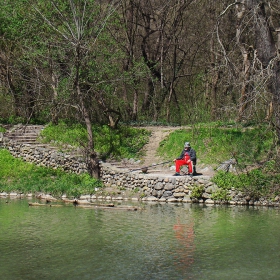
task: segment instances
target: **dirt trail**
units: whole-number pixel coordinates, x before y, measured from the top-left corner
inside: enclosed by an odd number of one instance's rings
[[[160,126],[156,127],[152,126],[147,126],[149,127],[142,127],[144,128],[151,131],[152,132],[149,141],[144,147],[143,149],[145,153],[145,155],[142,160],[143,161],[142,166],[151,166],[158,163],[165,162],[166,160],[157,155],[156,152],[159,146],[161,141],[162,141],[172,132],[176,130],[183,129],[186,127],[166,127]],[[215,172],[211,166],[201,166],[198,162],[197,167],[197,172],[201,173],[201,171],[203,175],[213,176]],[[160,165],[153,167],[149,169],[154,169],[169,170],[170,165],[166,164],[168,165]]]
[[[169,134],[175,130],[181,129],[181,127],[159,127],[161,126],[155,127],[151,126],[149,127],[143,127],[146,129],[152,132],[150,138],[149,142],[145,145],[143,149],[145,153],[145,155],[143,159],[144,166],[149,166],[155,164],[162,163],[160,162],[166,161],[160,157],[156,154],[157,149],[159,146],[160,142],[166,138]]]

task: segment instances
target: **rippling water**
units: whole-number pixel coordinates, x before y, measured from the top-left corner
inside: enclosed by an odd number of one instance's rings
[[[28,207],[28,200],[12,200],[0,199],[0,279],[122,279],[280,279],[280,234],[279,209],[271,208],[259,208],[215,206],[206,206],[186,204],[142,204],[143,210],[139,211],[107,210],[76,208],[72,206],[54,207]]]

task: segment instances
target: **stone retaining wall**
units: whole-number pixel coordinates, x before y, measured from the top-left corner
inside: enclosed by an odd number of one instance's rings
[[[35,145],[25,144],[18,144],[10,142],[9,144],[4,146],[15,158],[21,158],[26,161],[41,166],[57,169],[59,168],[65,171],[73,172],[79,174],[87,172],[86,164],[84,159],[76,157],[60,152],[43,147],[39,147]]]
[[[221,189],[211,181],[211,177],[207,176],[196,176],[192,177],[186,176],[180,176],[176,177],[169,174],[145,174],[138,172],[131,172],[125,168],[119,168],[107,163],[101,163],[101,179],[106,187],[121,187],[132,190],[139,190],[140,194],[140,200],[145,201],[172,202],[200,203],[211,204],[249,205],[264,206],[280,206],[278,195],[273,201],[263,198],[255,200],[239,191],[234,189],[228,190],[228,200],[220,201],[211,199],[212,194],[220,191]],[[198,189],[202,195],[194,197],[194,192],[197,192]]]
[[[171,202],[204,203],[207,204],[216,204],[227,203],[233,205],[279,206],[280,197],[276,196],[273,201],[265,198],[261,198],[255,200],[239,191],[232,189],[228,191],[228,196],[229,200],[225,201],[214,201],[211,196],[221,190],[214,184],[209,176],[197,176],[193,177],[185,176],[174,177],[174,176],[157,171],[146,174],[139,171],[132,172],[127,168],[120,168],[107,163],[100,162],[101,172],[101,180],[106,187],[118,187],[138,193],[137,200],[148,201]],[[87,172],[85,160],[82,158],[72,156],[46,148],[28,144],[18,144],[11,142],[3,146],[8,149],[13,156],[35,164],[41,166],[49,167],[55,169],[61,168],[63,170],[73,172],[79,174]],[[194,197],[193,193],[198,191],[198,189],[202,195]],[[128,199],[119,195],[118,199]],[[114,199],[113,195],[110,199]]]

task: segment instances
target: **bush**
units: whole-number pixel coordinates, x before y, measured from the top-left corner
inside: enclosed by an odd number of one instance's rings
[[[202,186],[194,186],[192,190],[191,189],[191,193],[190,197],[192,198],[196,198],[197,199],[201,198],[204,190],[204,187]]]
[[[238,189],[250,196],[256,199],[260,197],[269,197],[274,195],[274,187],[280,185],[280,175],[277,174],[275,175],[265,173],[263,169],[255,169],[251,171],[246,173],[235,174],[228,172],[219,171],[211,180],[221,188],[225,190],[228,190],[232,188]]]
[[[230,197],[227,190],[223,189],[220,189],[215,192],[211,194],[211,199],[217,201],[229,201],[230,199]]]

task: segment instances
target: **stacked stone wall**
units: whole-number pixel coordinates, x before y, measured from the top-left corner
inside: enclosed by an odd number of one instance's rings
[[[61,152],[44,147],[40,147],[35,145],[25,144],[18,144],[10,142],[10,143],[4,147],[9,150],[13,157],[22,159],[28,162],[33,163],[37,165],[51,168],[56,169],[62,169],[62,170],[79,174],[87,172],[86,164],[84,158],[72,156]]]
[[[265,198],[261,198],[255,199],[233,188],[227,192],[227,200],[213,200],[212,195],[221,190],[217,185],[212,182],[210,176],[196,176],[192,177],[186,176],[174,176],[163,174],[146,174],[139,172],[130,171],[126,168],[121,168],[115,167],[108,163],[101,163],[101,179],[106,187],[118,187],[133,190],[139,190],[141,194],[140,200],[145,201],[172,202],[202,203],[207,204],[218,204],[262,206],[279,206],[280,197],[276,196],[273,200]],[[198,189],[202,195],[198,196],[192,193]]]
[[[224,201],[214,201],[211,196],[220,190],[211,180],[211,176],[196,176],[192,177],[186,176],[180,176],[176,177],[169,174],[155,173],[152,172],[145,174],[140,171],[131,171],[127,168],[122,168],[116,167],[108,163],[100,162],[101,172],[101,180],[106,187],[112,187],[123,188],[139,194],[138,199],[144,201],[175,202],[201,203],[210,204],[217,204],[224,203],[232,205],[280,206],[280,197],[276,196],[272,199],[262,198],[255,199],[235,189],[228,190],[228,200]],[[68,172],[79,174],[87,172],[85,158],[73,156],[44,147],[27,144],[18,144],[10,142],[2,146],[9,150],[12,155],[16,158],[21,158],[26,161],[41,166],[57,169],[61,169]],[[193,195],[193,192],[199,189],[202,193],[199,197]]]

